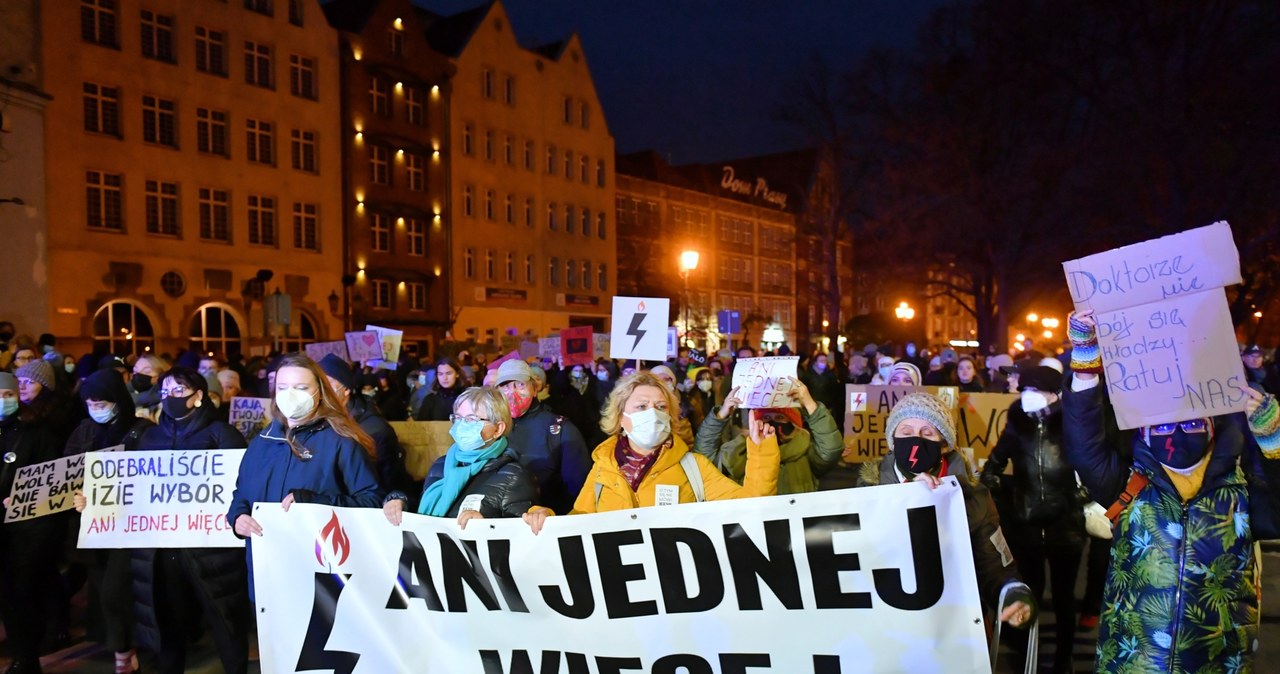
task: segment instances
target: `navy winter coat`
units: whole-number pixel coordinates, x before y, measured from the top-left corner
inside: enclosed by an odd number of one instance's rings
[[[535,477],[541,492],[542,504],[559,514],[566,514],[570,511],[593,464],[591,453],[578,430],[571,421],[556,414],[536,399],[525,414],[515,420],[509,438],[510,449],[518,455],[520,463]]]

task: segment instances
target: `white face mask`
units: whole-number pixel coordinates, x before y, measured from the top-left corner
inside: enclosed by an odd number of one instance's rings
[[[1024,412],[1033,413],[1045,409],[1049,404],[1047,397],[1039,391],[1025,390],[1021,394],[1021,402]]]
[[[117,415],[117,408],[114,403],[104,408],[100,409],[88,408],[88,415],[98,424],[105,424],[112,420]]]
[[[697,382],[697,385],[700,390],[705,393],[710,391],[712,387],[713,383],[711,380],[702,380]]]
[[[631,430],[626,433],[631,443],[641,448],[648,449],[656,447],[666,440],[671,431],[671,418],[667,412],[654,408],[650,408],[633,414],[623,413],[631,422]]]
[[[295,420],[306,417],[315,408],[315,401],[310,393],[296,389],[287,389],[276,394],[275,401],[278,408],[287,418]]]

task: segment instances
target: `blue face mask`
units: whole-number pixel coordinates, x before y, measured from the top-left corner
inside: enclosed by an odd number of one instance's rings
[[[19,400],[16,398],[5,398],[0,400],[0,418],[7,418],[14,414],[18,410],[19,404]]]
[[[449,433],[459,448],[464,451],[474,451],[486,445],[488,441],[483,438],[482,431],[487,422],[481,421],[470,422],[464,421],[457,421],[451,427]]]
[[[100,409],[88,408],[88,415],[98,424],[104,424],[110,422],[117,414],[117,406],[113,404],[104,409]]]

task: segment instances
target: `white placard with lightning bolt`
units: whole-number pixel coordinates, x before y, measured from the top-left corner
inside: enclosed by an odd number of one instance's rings
[[[656,361],[665,361],[667,356],[666,340],[669,321],[670,300],[666,298],[643,298],[614,296],[613,301],[610,358]]]

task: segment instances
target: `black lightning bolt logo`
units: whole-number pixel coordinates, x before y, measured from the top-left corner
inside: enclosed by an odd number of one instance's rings
[[[626,333],[629,336],[634,336],[635,338],[632,349],[634,351],[647,331],[639,328],[647,316],[647,313],[637,313],[634,314],[629,328]]]

